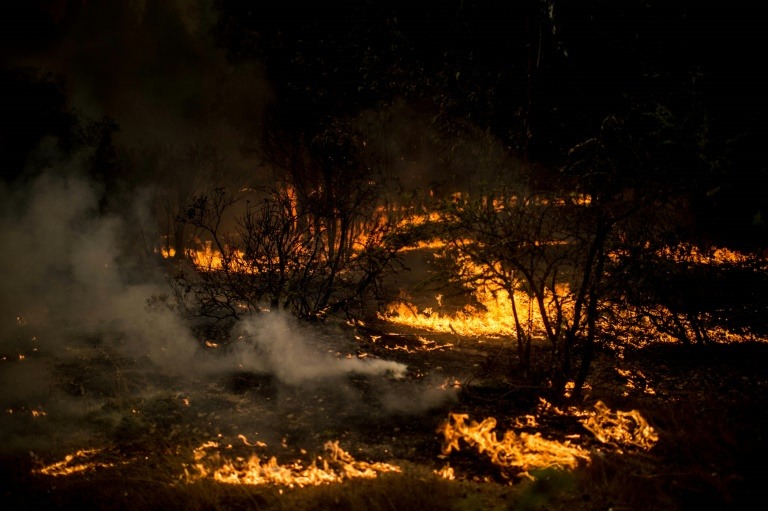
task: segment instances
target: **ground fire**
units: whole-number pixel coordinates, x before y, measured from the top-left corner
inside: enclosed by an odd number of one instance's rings
[[[209,452],[220,446],[214,442],[208,442],[195,449],[195,465],[186,471],[186,475],[189,480],[208,477],[223,483],[252,485],[275,484],[291,487],[299,487],[341,482],[348,479],[359,478],[375,478],[379,473],[390,472],[400,472],[400,468],[391,464],[380,462],[364,462],[358,461],[340,447],[338,441],[326,442],[325,449],[327,456],[319,456],[306,467],[301,461],[280,465],[274,456],[265,462],[255,453],[247,459],[240,457],[233,459],[221,455],[219,451]]]

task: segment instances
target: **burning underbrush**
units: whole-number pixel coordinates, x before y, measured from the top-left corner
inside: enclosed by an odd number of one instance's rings
[[[684,436],[696,414],[705,414],[711,424],[717,424],[717,385],[736,385],[744,375],[757,385],[766,384],[757,366],[738,366],[731,380],[723,365],[719,380],[707,378],[695,363],[676,377],[650,369],[658,355],[646,362],[631,350],[621,360],[626,376],[616,372],[612,355],[606,354],[597,365],[593,382],[612,377],[614,391],[596,394],[585,404],[557,405],[536,397],[536,391],[496,392],[490,377],[477,378],[478,369],[506,371],[501,362],[488,369],[488,355],[499,341],[451,336],[453,342],[425,333],[420,336],[357,324],[329,326],[292,354],[296,362],[336,360],[337,374],[309,372],[300,378],[245,359],[238,349],[268,353],[258,340],[203,345],[185,372],[171,373],[145,359],[124,356],[90,338],[89,345],[70,350],[66,356],[48,351],[4,361],[4,384],[16,370],[50,371],[55,377],[30,401],[21,395],[11,404],[5,395],[4,430],[18,443],[4,447],[5,467],[27,467],[25,475],[12,468],[9,480],[19,483],[4,490],[7,500],[24,504],[77,503],[96,508],[152,508],[167,499],[181,503],[168,508],[198,508],[205,502],[222,509],[254,505],[270,510],[293,503],[297,509],[324,508],[307,504],[311,496],[331,508],[336,500],[371,509],[388,498],[414,505],[403,509],[449,509],[471,504],[489,508],[533,501],[552,509],[602,508],[622,503],[631,508],[676,507],[668,485],[685,484],[689,504],[704,495],[722,504],[737,483],[727,483],[716,498],[707,492],[720,477],[732,478],[741,473],[727,453],[743,438],[737,424],[713,426],[719,433],[706,431],[706,446]],[[405,371],[357,372],[358,364],[379,360],[402,365]],[[667,413],[664,402],[678,407],[685,388],[694,414]],[[269,335],[287,328],[298,345],[309,330],[289,325],[276,324]],[[687,463],[719,464],[717,479],[689,468]],[[412,494],[436,491],[448,499],[414,503]],[[634,382],[639,371],[658,392],[650,395]],[[38,439],[32,448],[23,451],[24,428]],[[691,386],[710,390],[713,398],[699,397]],[[108,505],[117,490],[121,505]],[[755,428],[765,420],[753,415]],[[753,352],[743,363],[760,358]]]
[[[134,403],[131,413],[136,417],[132,425],[125,418],[112,430],[110,447],[79,449],[47,464],[33,453],[34,467],[31,474],[56,478],[114,470],[143,464],[158,457],[175,458],[173,484],[189,484],[205,479],[236,485],[280,485],[291,488],[343,482],[355,478],[375,478],[383,473],[403,471],[398,464],[382,461],[360,461],[341,447],[339,440],[325,440],[326,453],[306,462],[311,443],[332,435],[332,428],[342,427],[334,433],[357,445],[358,452],[386,459],[419,459],[427,453],[415,453],[413,434],[425,435],[424,427],[415,423],[438,415],[430,414],[403,421],[380,415],[374,425],[352,419],[346,424],[326,423],[327,431],[312,434],[305,415],[297,425],[295,414],[282,412],[281,420],[298,427],[291,430],[291,446],[287,436],[261,435],[255,432],[250,440],[236,427],[222,428],[221,419],[232,423],[244,410],[234,407],[225,418],[218,413],[185,413],[181,408],[192,408],[192,398],[184,396],[175,399],[157,399]],[[533,414],[519,416],[501,437],[495,432],[497,420],[490,416],[479,423],[468,419],[470,415],[452,412],[440,423],[438,431],[443,437],[442,453],[434,458],[447,459],[465,443],[487,458],[494,471],[505,480],[534,479],[534,473],[543,469],[575,469],[588,463],[597,452],[594,446],[600,444],[600,452],[619,452],[623,449],[650,449],[659,437],[637,411],[613,412],[599,401],[592,410],[580,410],[574,407],[564,411],[542,400]],[[538,428],[553,417],[573,419],[583,426],[580,433],[564,435],[563,439],[545,439]],[[449,464],[434,473],[452,480],[460,476]],[[392,428],[384,448],[369,443],[380,437],[387,427]],[[249,411],[260,414],[269,413],[266,409],[252,403]],[[287,461],[279,462],[274,447],[278,448],[280,458]],[[314,404],[305,400],[304,408]],[[200,427],[207,423],[207,431]]]
[[[442,455],[447,458],[452,452],[461,450],[462,445],[467,445],[485,457],[504,479],[535,478],[534,472],[549,469],[575,469],[590,463],[593,457],[609,451],[620,452],[633,449],[650,450],[658,440],[658,435],[637,410],[627,411],[613,411],[599,400],[590,410],[571,407],[564,411],[542,399],[535,413],[516,418],[511,428],[500,435],[496,430],[497,420],[493,417],[487,417],[479,423],[470,419],[468,414],[450,413],[448,419],[440,424],[438,431],[443,437]],[[539,426],[542,421],[552,415],[563,417],[575,418],[584,429],[579,433],[564,434],[562,439],[548,439],[542,436]],[[452,468],[448,473],[455,478],[455,472]],[[592,434],[586,435],[584,430]]]
[[[252,454],[247,458],[222,456],[219,450],[210,455],[208,450],[219,448],[217,442],[208,442],[195,449],[195,464],[191,469],[187,469],[185,474],[189,480],[210,477],[217,481],[229,484],[245,484],[250,485],[273,484],[284,485],[291,488],[342,482],[348,479],[361,478],[373,479],[380,473],[402,471],[398,466],[387,463],[358,461],[340,447],[338,442],[327,441],[324,447],[327,457],[319,456],[306,466],[299,461],[284,465],[280,465],[274,456],[265,462],[256,454]],[[251,444],[242,436],[243,443],[253,447],[266,446],[266,443]]]
[[[743,502],[762,483],[766,420],[764,346],[724,345],[722,349],[754,349],[732,359],[702,347],[700,361],[667,338],[663,348],[628,342],[617,333],[600,341],[581,401],[550,403],[547,384],[519,375],[510,310],[518,311],[518,322],[534,335],[542,328],[539,308],[522,288],[511,294],[484,284],[459,289],[395,286],[413,293],[378,316],[346,323],[330,316],[323,323],[302,324],[277,312],[253,312],[226,329],[219,323],[192,330],[161,300],[145,308],[147,296],[157,296],[157,286],[130,286],[107,270],[114,261],[75,251],[99,274],[78,273],[77,285],[38,306],[25,308],[5,335],[0,361],[2,457],[2,499],[13,508],[67,507],[125,509],[524,509],[691,508],[703,502],[726,506]],[[569,301],[555,298],[574,293],[563,285],[540,297],[568,319]],[[535,337],[531,356],[546,367],[546,343]],[[407,254],[415,261],[434,248],[424,246]],[[607,312],[599,320],[623,322],[625,317]],[[738,457],[754,461],[752,473],[739,464]]]
[[[124,349],[131,337],[107,331],[79,338],[62,334],[58,350],[51,330],[33,332],[28,325],[18,326],[16,342],[0,363],[5,389],[1,424],[8,440],[2,451],[6,501],[25,507],[63,507],[69,505],[102,509],[201,508],[324,509],[348,503],[350,509],[379,509],[389,499],[403,509],[522,508],[535,509],[684,508],[707,500],[728,506],[748,494],[760,470],[747,475],[730,453],[752,457],[766,449],[756,432],[765,423],[763,399],[745,399],[768,384],[757,361],[763,358],[760,348],[731,360],[722,351],[712,355],[720,364],[715,375],[703,354],[698,362],[666,342],[662,348],[634,347],[599,353],[584,402],[557,404],[542,399],[545,388],[515,388],[513,352],[502,337],[436,332],[382,321],[303,325],[278,315],[263,315],[222,337],[197,338],[197,350],[182,366]],[[734,423],[719,411],[726,397],[740,400],[742,423]],[[705,416],[713,431],[697,423],[699,416]]]
[[[766,343],[750,342],[764,337],[764,266],[727,251],[635,254],[622,248],[621,235],[591,251],[579,243],[602,231],[581,231],[598,205],[534,203],[472,209],[460,198],[441,215],[397,216],[413,228],[400,232],[380,212],[345,225],[335,216],[297,209],[291,193],[270,195],[242,219],[248,235],[237,240],[216,232],[216,204],[227,206],[227,196],[213,195],[186,214],[184,227],[209,228],[218,239],[178,264],[167,245],[160,268],[138,269],[123,248],[128,225],[119,218],[100,215],[101,200],[83,180],[46,177],[3,225],[15,250],[2,251],[3,314],[0,318],[0,501],[5,509],[345,509],[662,509],[743,508],[764,498],[767,417]],[[562,390],[576,389],[575,371],[559,372],[556,358],[568,347],[574,357],[585,355],[585,332],[595,334],[581,395],[555,393],[553,379],[562,375]],[[582,258],[590,253],[605,255],[603,273]],[[501,243],[473,228],[475,220],[496,230]],[[439,235],[449,218],[464,222],[464,228]],[[591,288],[583,272],[600,278],[601,288]],[[177,269],[192,268],[188,280],[173,278]],[[614,277],[623,277],[621,290],[611,287]],[[572,345],[561,344],[569,325]],[[588,309],[590,322],[576,321]],[[190,292],[202,299],[183,302]]]

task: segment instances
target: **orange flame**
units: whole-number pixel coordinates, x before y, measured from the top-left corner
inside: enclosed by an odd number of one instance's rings
[[[668,247],[660,251],[659,255],[665,256],[679,262],[689,262],[699,264],[721,265],[725,264],[744,263],[750,260],[749,256],[740,252],[723,247],[715,247],[705,250],[690,244],[680,244],[674,248]]]
[[[443,468],[439,470],[435,470],[434,473],[440,477],[447,480],[455,480],[456,478],[454,469],[450,465],[446,464]]]
[[[379,314],[379,318],[391,323],[423,329],[435,332],[472,336],[515,336],[517,331],[513,313],[513,301],[521,325],[531,334],[544,331],[544,325],[538,305],[532,297],[523,291],[515,290],[513,300],[508,291],[490,282],[482,282],[474,289],[474,296],[480,307],[468,305],[452,314],[446,314],[429,307],[419,312],[416,306],[403,301],[390,304],[384,314]],[[562,301],[570,292],[569,284],[563,283],[556,286],[554,292],[549,292],[546,302],[550,303],[555,296]],[[461,272],[468,275],[477,274],[481,271],[468,259],[463,259]],[[442,308],[441,298],[438,294],[437,299],[438,307]],[[566,314],[572,311],[567,307],[563,307]]]
[[[400,468],[394,465],[378,462],[373,463],[357,461],[339,446],[338,441],[332,442],[325,443],[325,450],[330,452],[329,459],[319,458],[306,467],[299,461],[286,465],[280,465],[274,456],[265,463],[254,454],[247,460],[240,458],[232,460],[221,457],[218,452],[209,455],[205,450],[218,447],[216,442],[208,442],[195,449],[194,475],[187,471],[188,479],[193,480],[208,477],[223,483],[253,485],[271,484],[284,485],[292,488],[340,482],[352,478],[375,478],[381,472],[400,472]]]
[[[72,454],[66,455],[64,459],[60,461],[34,469],[31,473],[46,475],[55,477],[66,476],[77,473],[93,470],[97,468],[107,468],[115,465],[111,463],[105,463],[92,461],[92,459],[102,451],[101,449],[91,449],[87,450],[79,450]]]
[[[505,475],[520,475],[531,477],[530,471],[543,468],[575,468],[580,464],[591,461],[589,453],[579,445],[572,445],[568,439],[562,442],[543,438],[540,433],[531,434],[526,432],[506,431],[501,438],[494,430],[497,424],[496,418],[489,417],[480,422],[470,421],[467,414],[451,413],[438,429],[444,438],[442,450],[444,456],[459,450],[462,441],[488,457],[493,464],[503,469]],[[601,443],[618,447],[630,446],[648,450],[658,441],[658,435],[638,411],[612,411],[603,403],[598,401],[591,410],[580,410],[572,406],[565,412],[542,399],[536,414],[553,413],[557,415],[580,417],[580,422]],[[526,415],[523,420],[515,419],[515,428],[532,427],[537,425],[536,416]],[[435,473],[447,478],[454,478],[453,468],[447,467]],[[568,438],[578,438],[577,434]]]
[[[585,412],[584,417],[580,422],[588,430],[602,443],[615,443],[620,445],[633,446],[648,450],[654,446],[659,438],[655,430],[648,423],[636,409],[628,412],[622,411],[611,411],[603,402],[599,401],[594,405],[594,411]]]
[[[541,398],[537,413],[553,413],[557,415],[578,417],[581,424],[594,435],[597,440],[605,444],[612,444],[620,446],[633,446],[648,450],[653,447],[658,440],[658,435],[655,430],[642,416],[638,410],[624,411],[613,411],[601,401],[597,401],[591,410],[580,410],[575,407],[571,407],[566,410],[562,410]]]
[[[207,271],[225,270],[225,262],[221,252],[212,248],[212,243],[209,241],[204,244],[204,248],[195,250],[190,250],[189,255],[190,259],[196,268]],[[227,270],[238,273],[253,273],[253,267],[244,263],[244,253],[239,250],[234,250],[230,255],[231,259],[227,263]]]
[[[542,438],[540,433],[532,434],[522,432],[518,434],[511,430],[506,431],[500,439],[494,429],[497,423],[495,418],[489,417],[478,423],[474,421],[466,422],[469,416],[465,414],[451,413],[448,420],[442,423],[438,431],[444,435],[443,454],[448,455],[451,451],[460,449],[460,439],[490,458],[492,463],[509,471],[531,477],[529,473],[533,469],[554,467],[563,468],[576,468],[580,463],[589,459],[587,452],[577,445],[571,445],[569,441],[559,442]]]

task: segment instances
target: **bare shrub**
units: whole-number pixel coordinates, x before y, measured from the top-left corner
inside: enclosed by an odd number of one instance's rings
[[[395,268],[400,243],[384,211],[361,190],[354,203],[345,203],[344,207],[323,211],[315,200],[301,200],[291,186],[261,188],[258,201],[248,201],[242,213],[235,216],[235,227],[230,233],[224,229],[225,219],[239,200],[221,188],[198,198],[188,207],[183,221],[191,225],[209,244],[208,257],[192,258],[192,269],[180,272],[175,278],[177,295],[191,314],[212,319],[235,318],[258,311],[265,307],[287,310],[304,319],[321,319],[333,313],[359,314],[367,298],[379,296],[381,279],[384,273]]]

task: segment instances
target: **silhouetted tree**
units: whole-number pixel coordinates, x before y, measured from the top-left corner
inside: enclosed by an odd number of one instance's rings
[[[397,264],[397,252],[404,242],[395,233],[393,225],[380,209],[372,189],[362,188],[353,195],[346,195],[343,207],[330,209],[328,199],[313,194],[301,199],[296,188],[287,183],[282,186],[262,189],[258,199],[247,203],[243,212],[234,216],[236,228],[227,230],[225,224],[238,200],[220,188],[209,195],[198,196],[189,206],[181,219],[199,232],[201,239],[208,240],[216,264],[203,258],[193,262],[193,272],[180,271],[176,279],[177,294],[191,315],[217,319],[235,318],[271,307],[289,311],[304,319],[319,320],[337,312],[359,317],[371,297],[380,299],[381,278]]]

